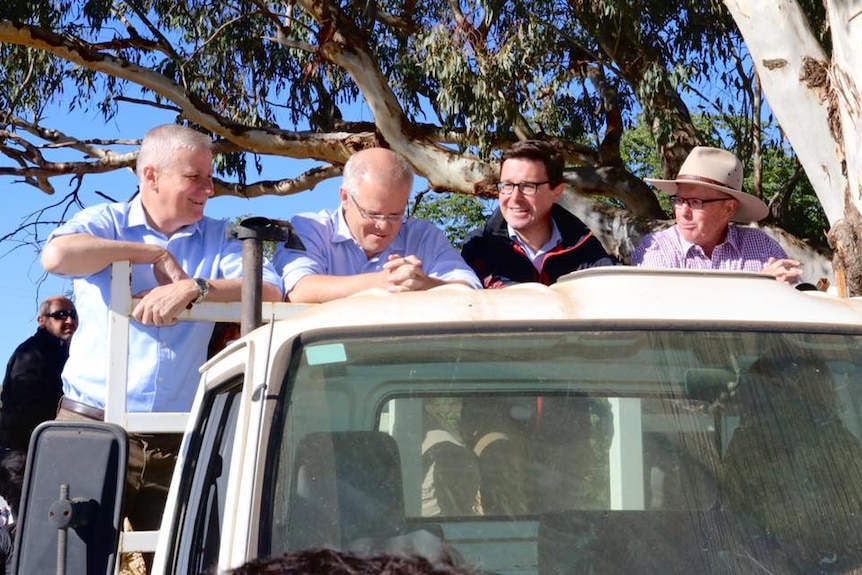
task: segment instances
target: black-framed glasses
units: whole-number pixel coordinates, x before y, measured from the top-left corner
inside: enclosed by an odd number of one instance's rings
[[[681,207],[686,204],[693,210],[699,211],[703,209],[705,204],[714,202],[725,201],[732,198],[701,199],[699,198],[683,198],[673,194],[670,199],[674,207]]]
[[[76,310],[70,310],[64,309],[62,310],[58,310],[44,315],[44,317],[49,317],[58,320],[64,320],[68,318],[75,320],[79,319]]]
[[[403,212],[399,214],[388,214],[370,213],[361,207],[352,195],[349,195],[350,200],[352,201],[360,215],[364,219],[377,222],[395,222],[399,221],[402,222],[407,219],[407,215]]]
[[[496,187],[500,195],[511,195],[517,187],[523,195],[531,196],[538,193],[540,186],[551,183],[550,181],[534,182],[527,181],[517,182],[502,181],[496,183]]]

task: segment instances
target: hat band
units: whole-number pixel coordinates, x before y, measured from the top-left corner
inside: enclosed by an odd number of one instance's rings
[[[730,186],[725,182],[723,182],[709,178],[704,177],[695,175],[679,174],[676,179],[678,181],[683,179],[688,180],[699,181],[705,183],[719,186],[740,191]]]

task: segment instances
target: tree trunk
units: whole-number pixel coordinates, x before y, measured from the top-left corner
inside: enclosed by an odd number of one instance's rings
[[[833,226],[843,215],[845,179],[842,173],[843,155],[839,155],[840,146],[829,126],[829,110],[825,99],[828,89],[828,58],[811,31],[804,15],[795,0],[723,0],[738,26],[757,70],[766,99],[800,160],[822,205],[829,222]]]
[[[817,40],[796,0],[724,0],[743,36],[761,80],[764,92],[771,108],[794,149],[813,186],[831,226],[829,241],[834,250],[833,264],[837,275],[845,277],[849,295],[862,295],[862,216],[862,127],[862,103],[859,90],[862,77],[862,57],[858,48],[862,40],[862,2],[858,0],[833,0],[825,2],[830,26],[833,50],[831,61]]]

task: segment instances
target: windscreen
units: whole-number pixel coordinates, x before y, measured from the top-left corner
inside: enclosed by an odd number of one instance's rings
[[[281,393],[282,409],[268,461],[268,507],[263,511],[262,546],[272,554],[324,546],[364,553],[397,552],[451,560],[490,573],[684,573],[843,572],[862,567],[862,349],[859,334],[699,331],[571,330],[522,332],[395,334],[384,337],[316,338],[298,347]]]

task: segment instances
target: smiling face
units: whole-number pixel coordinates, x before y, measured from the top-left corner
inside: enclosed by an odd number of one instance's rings
[[[143,178],[141,186],[142,201],[151,225],[156,229],[169,237],[181,228],[199,221],[203,216],[206,201],[214,194],[212,178],[212,156],[210,150],[200,149],[179,148],[173,155],[171,164],[166,167],[144,166],[143,171]]]
[[[535,248],[541,247],[550,238],[551,230],[550,212],[553,205],[559,199],[564,187],[562,183],[552,186],[549,182],[538,186],[535,195],[525,195],[518,187],[508,195],[500,194],[499,204],[502,215],[507,222],[525,242]],[[544,165],[541,161],[519,158],[505,160],[501,168],[500,181],[516,183],[524,182],[548,182],[548,175]]]
[[[728,224],[736,209],[738,203],[733,198],[716,190],[706,187],[693,184],[679,184],[676,194],[679,198],[708,200],[721,199],[727,201],[720,201],[704,203],[701,210],[694,210],[686,203],[674,207],[675,219],[681,236],[687,241],[701,247],[706,255],[711,256],[713,248],[725,240]]]

